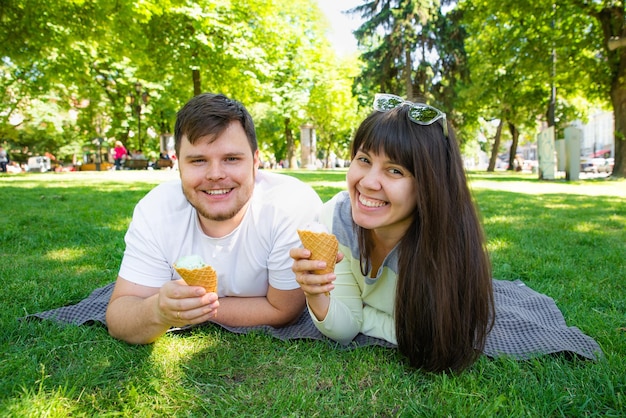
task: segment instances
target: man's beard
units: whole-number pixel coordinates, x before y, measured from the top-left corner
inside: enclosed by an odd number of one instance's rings
[[[238,214],[246,205],[250,199],[250,197],[244,201],[239,203],[231,210],[227,212],[223,213],[214,213],[199,205],[196,205],[190,197],[184,187],[182,189],[186,199],[190,204],[191,206],[195,208],[200,217],[204,218],[211,221],[221,222],[230,220]],[[191,191],[193,197],[197,199],[196,190]]]
[[[232,211],[221,214],[214,214],[204,210],[203,208],[199,208],[193,205],[200,216],[209,220],[214,221],[226,221],[231,219],[237,215],[245,205],[245,203]]]

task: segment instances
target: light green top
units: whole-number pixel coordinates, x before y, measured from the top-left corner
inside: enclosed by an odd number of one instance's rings
[[[385,259],[375,278],[365,277],[361,272],[356,234],[353,228],[349,196],[347,192],[341,192],[324,204],[320,214],[320,222],[336,235],[339,242],[339,251],[344,254],[344,259],[335,266],[336,279],[334,283],[335,287],[331,293],[330,304],[326,318],[322,321],[318,321],[309,309],[309,313],[316,327],[325,335],[345,345],[349,344],[359,333],[385,340],[394,344],[397,343],[393,313],[397,276],[397,247]]]

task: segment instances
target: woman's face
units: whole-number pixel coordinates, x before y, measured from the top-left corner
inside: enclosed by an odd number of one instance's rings
[[[405,233],[412,221],[416,206],[414,194],[416,179],[407,169],[396,162],[389,160],[385,154],[377,154],[360,149],[351,163],[347,175],[347,182],[351,201],[353,218],[356,224],[364,228],[399,237]]]

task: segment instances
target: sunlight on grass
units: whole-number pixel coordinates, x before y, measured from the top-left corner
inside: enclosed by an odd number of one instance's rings
[[[215,350],[218,344],[218,340],[205,333],[201,338],[172,336],[171,338],[161,338],[155,342],[149,360],[152,365],[165,377],[169,379],[181,379],[184,374],[184,367],[181,366],[187,363],[190,359],[208,350]]]
[[[584,207],[584,205],[576,204],[576,205],[563,202],[558,202],[560,203],[546,203],[544,204],[544,208],[552,210],[563,210],[580,209]],[[585,205],[588,207],[591,205]]]
[[[81,248],[61,248],[55,250],[49,251],[44,257],[51,261],[74,261],[82,257],[86,254],[85,250]]]
[[[337,188],[344,189],[346,188],[345,181],[316,181],[312,182],[307,183],[313,187],[313,188],[324,187]]]
[[[587,233],[593,232],[597,230],[597,225],[593,223],[582,221],[584,222],[580,222],[576,223],[573,227],[574,232]]]
[[[489,252],[493,252],[501,250],[509,249],[512,245],[510,241],[499,239],[492,239],[488,241],[487,245]]]
[[[11,404],[7,405],[7,409],[2,413],[8,416],[21,416],[21,412],[28,411],[29,416],[36,417],[49,417],[51,418],[72,416],[72,406],[76,401],[71,398],[80,400],[80,394],[76,394],[73,388],[69,390],[65,387],[58,387],[51,391],[46,388],[46,380],[50,377],[45,369],[45,365],[41,364],[41,378],[35,382],[35,386],[29,388],[21,386],[22,394]],[[17,415],[11,413],[16,411]]]
[[[154,344],[153,350],[150,358],[154,361],[161,361],[165,363],[173,361],[179,361],[190,357],[200,352],[217,346],[218,340],[207,334],[201,338],[185,337],[178,337],[164,338],[157,340]]]
[[[98,229],[114,231],[121,231],[124,235],[132,219],[131,215],[126,217],[122,217],[117,219],[113,222],[104,224],[100,227],[93,229]]]
[[[484,225],[496,225],[500,226],[513,225],[520,225],[526,222],[526,218],[522,216],[515,216],[507,215],[497,216],[493,215],[486,218],[482,221]]]
[[[584,195],[595,196],[617,196],[626,197],[626,180],[622,179],[609,181],[604,181],[599,184],[591,182],[541,181],[535,178],[521,178],[518,180],[512,179],[504,181],[495,176],[487,178],[479,178],[475,176],[470,176],[469,184],[472,189],[482,189],[506,191],[531,195],[550,194]]]

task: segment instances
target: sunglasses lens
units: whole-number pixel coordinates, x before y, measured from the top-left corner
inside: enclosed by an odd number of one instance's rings
[[[376,97],[374,106],[376,110],[383,111],[387,111],[395,108],[403,103],[403,99],[393,96],[379,96],[381,97]]]
[[[428,123],[434,121],[440,114],[434,109],[429,107],[419,106],[411,106],[409,113],[409,117],[413,120],[417,122]]]
[[[413,103],[405,100],[398,96],[387,94],[376,94],[374,100],[374,110],[382,112],[387,112],[406,103],[409,107],[408,115],[409,119],[418,124],[425,125],[429,125],[442,118],[442,123],[444,134],[448,138],[446,115],[437,109],[422,103]]]

